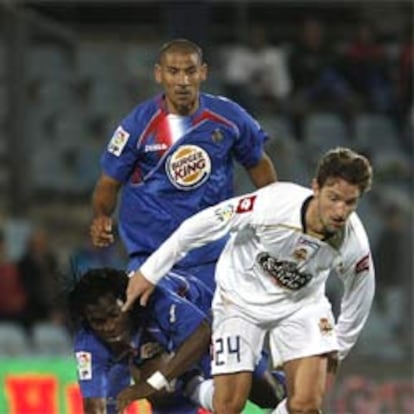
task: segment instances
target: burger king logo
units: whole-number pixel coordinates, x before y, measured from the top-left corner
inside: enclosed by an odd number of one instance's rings
[[[194,145],[186,145],[178,148],[172,155],[168,157],[166,164],[166,172],[172,184],[176,187],[183,190],[190,190],[199,186],[207,180],[210,175],[211,169],[211,162],[208,153],[203,149]]]

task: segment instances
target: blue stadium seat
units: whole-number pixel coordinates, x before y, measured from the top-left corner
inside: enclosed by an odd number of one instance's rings
[[[258,121],[264,130],[268,133],[269,137],[273,138],[277,140],[287,141],[291,140],[295,140],[295,136],[293,130],[290,120],[286,117],[281,115],[268,115],[266,116],[261,116],[257,118]]]
[[[399,145],[398,135],[395,127],[390,118],[386,116],[378,114],[361,114],[355,116],[353,124],[354,134],[354,138],[357,150],[364,151],[374,152],[392,150],[398,149]]]
[[[37,355],[70,355],[72,352],[72,345],[70,337],[67,331],[63,326],[59,326],[48,322],[39,322],[33,326],[32,333],[32,338],[35,351]]]
[[[330,113],[315,113],[307,117],[304,122],[304,141],[306,146],[308,147],[312,154],[319,155],[326,152],[328,150],[340,146],[346,146],[348,140],[346,127],[344,123],[338,115]]]
[[[0,357],[11,357],[24,356],[30,354],[30,348],[28,338],[23,328],[19,325],[14,323],[8,322],[0,322]]]

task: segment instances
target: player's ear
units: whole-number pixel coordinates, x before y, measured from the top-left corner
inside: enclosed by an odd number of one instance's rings
[[[161,65],[157,63],[154,67],[154,76],[156,83],[161,84],[162,82],[161,69]]]
[[[314,179],[313,177],[311,185],[314,195],[318,194],[319,190],[320,192],[320,187],[315,177]]]
[[[208,75],[208,65],[205,63],[204,62],[201,66],[200,71],[200,77],[201,81],[205,81],[207,79]]]

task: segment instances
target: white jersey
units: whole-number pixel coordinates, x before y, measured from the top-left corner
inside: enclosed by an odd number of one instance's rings
[[[374,293],[374,272],[368,240],[363,226],[355,212],[350,216],[339,240],[332,240],[328,243],[307,233],[304,222],[305,208],[312,195],[311,190],[292,183],[277,182],[250,194],[228,200],[197,214],[184,222],[180,227],[143,265],[140,270],[148,280],[155,284],[168,270],[190,250],[217,239],[230,232],[231,236],[217,263],[216,272],[217,293],[238,307],[240,311],[264,322],[282,318],[291,314],[306,305],[320,300],[325,296],[325,282],[331,271],[335,270],[344,283],[344,293],[341,306],[341,312],[337,325],[337,332],[341,359],[345,356],[354,344],[368,316]]]

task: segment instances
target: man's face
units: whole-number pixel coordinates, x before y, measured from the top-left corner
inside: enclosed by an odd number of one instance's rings
[[[331,178],[326,181],[323,187],[319,187],[315,179],[312,186],[314,192],[316,211],[316,220],[317,232],[322,234],[335,233],[342,229],[351,213],[355,211],[360,195],[359,186],[351,184],[340,178]]]
[[[155,66],[155,80],[164,87],[167,107],[170,113],[181,115],[191,115],[198,107],[198,100],[201,82],[205,80],[207,76],[207,69],[206,65],[201,63],[196,53],[170,52],[166,52],[161,59],[161,62]]]
[[[104,342],[111,343],[129,340],[131,328],[129,314],[121,311],[122,303],[120,300],[115,298],[113,294],[109,293],[107,295],[103,296],[99,299],[98,303],[94,304],[86,305],[85,310],[85,317],[89,325],[96,335],[101,338]]]

